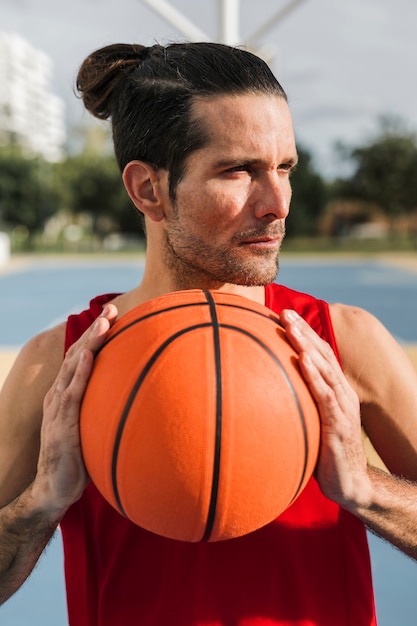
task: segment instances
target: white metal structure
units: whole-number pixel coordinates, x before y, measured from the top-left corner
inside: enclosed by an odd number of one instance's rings
[[[209,41],[213,38],[203,31],[166,0],[141,0],[173,26],[190,41]],[[240,34],[239,23],[239,0],[218,0],[219,4],[219,23],[217,41],[227,44],[234,45],[242,43]],[[261,48],[260,40],[275,25],[304,0],[290,0],[282,7],[260,27],[257,31],[250,35],[246,43],[247,47],[255,51],[260,52]]]

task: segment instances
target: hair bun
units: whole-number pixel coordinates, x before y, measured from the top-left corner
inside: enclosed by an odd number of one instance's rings
[[[122,80],[128,75],[148,56],[150,49],[144,46],[136,44],[113,44],[102,48],[90,54],[82,64],[77,75],[76,88],[86,108],[91,114],[100,119],[107,119],[111,116],[113,95]]]

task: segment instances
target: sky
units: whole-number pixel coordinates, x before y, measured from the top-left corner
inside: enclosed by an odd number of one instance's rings
[[[381,115],[398,116],[411,131],[417,130],[417,85],[415,63],[417,56],[417,38],[414,33],[417,20],[417,3],[412,0],[322,0],[301,0],[298,4],[264,34],[258,44],[272,52],[271,67],[287,93],[294,120],[297,141],[311,152],[321,173],[331,175],[338,170],[340,165],[333,145],[338,142],[353,146],[365,143],[377,134]],[[101,46],[116,42],[167,43],[184,39],[184,35],[152,9],[145,0],[72,0],[68,2],[53,0],[0,0],[0,31],[18,33],[53,59],[53,91],[65,100],[68,120],[71,129],[86,123],[90,118],[74,94],[73,87],[77,69],[88,54]],[[246,44],[257,30],[288,4],[288,0],[240,0],[239,43]],[[213,40],[218,38],[219,0],[170,0],[171,4]]]

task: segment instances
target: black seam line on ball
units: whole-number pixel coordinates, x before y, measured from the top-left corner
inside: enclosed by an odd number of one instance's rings
[[[127,330],[145,320],[163,313],[177,309],[202,306],[204,307],[209,306],[209,303],[202,300],[197,302],[192,302],[175,305],[159,310],[153,311],[134,320],[119,330],[106,341],[96,352],[96,356],[118,336]],[[270,320],[270,321],[283,328],[282,323],[274,317],[243,305],[225,302],[217,302],[217,307],[235,308],[236,309],[244,310]]]
[[[210,327],[212,323],[208,322],[188,327],[170,336],[153,354],[148,360],[141,372],[134,385],[125,404],[121,418],[118,427],[115,439],[112,458],[111,473],[113,492],[119,511],[127,518],[125,510],[122,504],[117,479],[117,466],[120,447],[125,426],[133,403],[142,384],[148,373],[161,354],[166,348],[171,343],[182,335],[200,328]]]
[[[277,317],[270,311],[271,314],[262,312],[254,309],[249,306],[245,306],[240,304],[225,302],[217,302],[217,307],[221,307],[237,309],[249,312],[250,313],[269,320],[276,325],[284,329],[283,325]]]
[[[204,307],[208,306],[208,303],[204,301],[199,302],[185,303],[184,304],[176,305],[149,313],[138,318],[129,323],[125,326],[119,330],[106,341],[96,352],[96,356],[117,337],[124,332],[137,324],[141,323],[143,321],[156,316],[163,313],[177,309],[184,308],[199,306],[203,306]],[[123,321],[123,318],[120,318],[119,322]]]
[[[212,533],[217,507],[218,493],[220,474],[220,469],[222,434],[222,369],[220,349],[219,323],[216,308],[216,304],[212,295],[209,291],[204,291],[205,295],[210,306],[210,310],[213,330],[213,345],[215,361],[216,393],[215,439],[214,442],[214,455],[213,472],[211,493],[207,519],[202,541],[208,541]]]
[[[267,352],[279,368],[290,390],[295,402],[301,422],[304,442],[304,463],[301,477],[297,489],[291,502],[293,502],[298,495],[306,474],[309,451],[309,445],[307,433],[306,419],[296,391],[283,365],[275,353],[262,341],[259,338],[248,331],[230,324],[220,324],[220,327],[234,330],[243,334],[251,338]]]

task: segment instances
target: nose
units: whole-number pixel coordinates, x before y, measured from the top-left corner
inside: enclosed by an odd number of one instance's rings
[[[284,219],[288,216],[292,192],[289,177],[287,172],[278,172],[268,172],[258,184],[254,201],[254,207],[256,216],[260,219],[270,215],[270,219]]]

